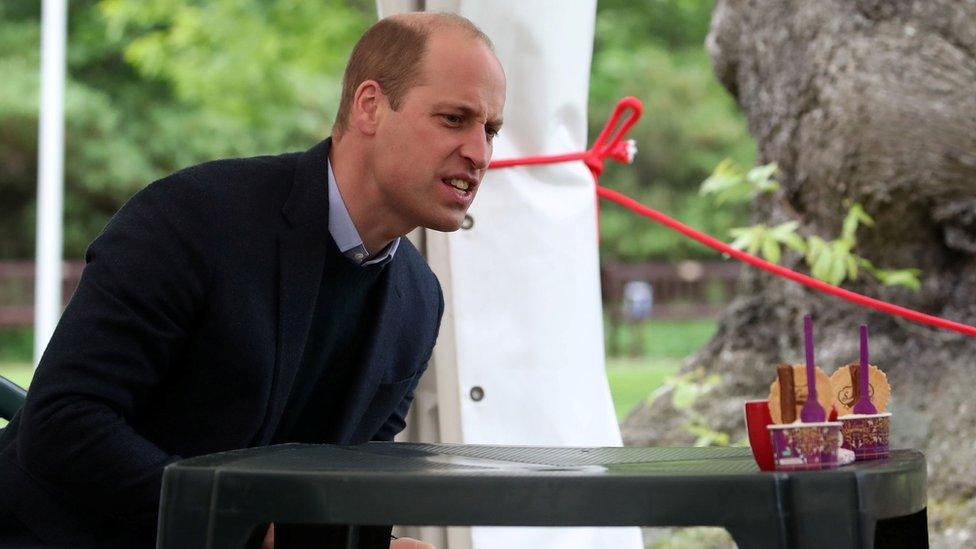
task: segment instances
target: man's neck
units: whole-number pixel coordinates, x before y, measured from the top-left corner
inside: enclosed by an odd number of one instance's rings
[[[333,139],[329,159],[341,197],[367,251],[371,254],[379,253],[396,238],[404,235],[412,229],[400,230],[389,222],[396,219],[395,212],[387,212],[372,181],[372,174],[367,172],[361,151],[356,150],[355,145],[344,140],[342,144]]]

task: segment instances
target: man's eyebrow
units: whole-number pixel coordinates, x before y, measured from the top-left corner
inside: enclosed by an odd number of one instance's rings
[[[435,110],[451,110],[456,111],[466,117],[477,117],[479,113],[477,110],[467,105],[461,104],[444,103],[435,105]],[[495,128],[500,128],[504,122],[501,116],[487,121],[487,124]]]

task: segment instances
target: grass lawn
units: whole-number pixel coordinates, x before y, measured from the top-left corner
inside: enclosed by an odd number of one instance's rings
[[[646,358],[640,359],[607,357],[607,369],[606,369],[618,422],[621,422],[636,405],[663,384],[666,379],[680,368],[681,360],[672,358]]]
[[[607,337],[617,337],[620,349],[629,349],[633,337],[642,337],[644,357],[607,357],[606,368],[617,419],[621,422],[634,406],[663,384],[668,377],[678,371],[684,358],[692,354],[713,335],[717,326],[713,319],[697,319],[675,320],[653,319],[635,327],[629,327],[613,335],[607,330]]]
[[[0,375],[25,388],[28,386],[33,374],[33,369],[30,362],[0,362]]]

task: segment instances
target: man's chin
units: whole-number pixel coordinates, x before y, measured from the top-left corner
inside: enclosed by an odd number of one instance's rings
[[[423,225],[425,228],[441,232],[456,232],[462,227],[463,217],[459,219],[447,219],[432,221]]]

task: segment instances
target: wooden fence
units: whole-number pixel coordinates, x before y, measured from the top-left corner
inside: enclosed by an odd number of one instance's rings
[[[623,288],[628,281],[641,280],[648,282],[653,289],[653,317],[665,318],[713,316],[732,299],[740,265],[731,262],[713,261],[707,262],[685,261],[681,262],[607,263],[601,269],[603,300],[613,322],[618,321]],[[0,327],[29,326],[33,324],[34,267],[33,261],[0,261]],[[77,287],[84,265],[84,261],[67,261],[63,264],[62,293],[65,304]]]
[[[649,283],[653,290],[653,317],[671,318],[711,316],[717,314],[733,298],[740,269],[740,264],[723,261],[682,261],[673,262],[607,263],[601,269],[601,279],[603,303],[613,317],[619,316],[624,286],[630,281],[644,281]]]
[[[34,287],[35,267],[33,261],[0,261],[0,327],[33,326],[34,317]],[[84,261],[65,261],[62,267],[62,296],[65,304],[77,288],[84,265]]]

